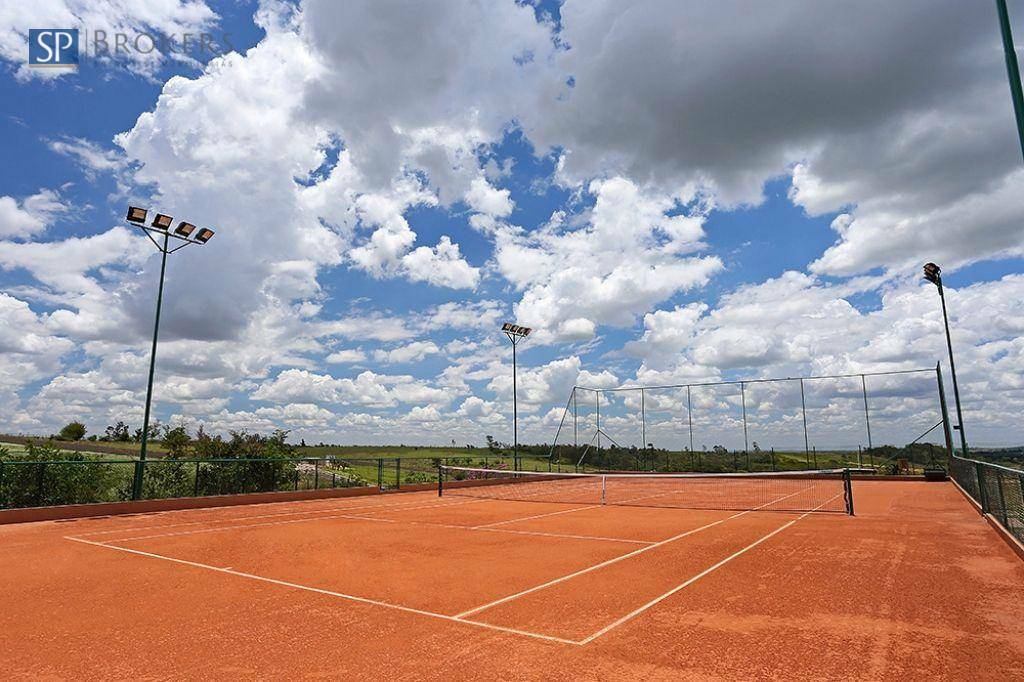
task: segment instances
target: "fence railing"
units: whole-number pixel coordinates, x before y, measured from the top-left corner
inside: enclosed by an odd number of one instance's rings
[[[499,468],[511,468],[511,458],[495,457],[461,458],[397,458],[355,459],[302,457],[298,458],[235,458],[213,459],[157,458],[145,460],[124,459],[0,460],[0,509],[127,501],[132,499],[133,480],[138,469],[142,482],[141,493],[137,499],[160,499],[270,492],[366,487],[388,492],[407,485],[437,482],[437,464],[462,464]],[[546,470],[551,466],[547,462],[527,461],[523,469]]]
[[[953,456],[950,462],[950,472],[955,481],[978,503],[984,513],[989,514],[999,522],[1008,532],[1020,541],[1024,543],[1024,471],[976,460]]]

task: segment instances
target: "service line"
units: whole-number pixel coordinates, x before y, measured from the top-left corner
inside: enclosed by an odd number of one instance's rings
[[[143,551],[72,537],[66,537],[72,541],[119,551],[187,566],[203,569],[247,579],[338,598],[351,601],[457,623],[461,623],[473,626],[562,644],[579,645],[578,641],[486,623],[458,618],[448,615],[391,603],[266,577],[234,570],[230,568],[220,567]]]

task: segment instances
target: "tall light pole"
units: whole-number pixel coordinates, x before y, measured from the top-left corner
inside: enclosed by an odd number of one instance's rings
[[[996,0],[997,10],[999,17],[1007,71],[1018,131],[1023,155],[1024,153],[1024,92],[1022,88],[1016,55],[1007,8],[1005,0]]]
[[[962,455],[968,458],[968,448],[965,435],[960,398],[953,354],[949,324],[941,276],[941,268],[934,263],[930,262],[924,265],[924,278],[936,285],[940,298],[943,316],[953,387],[958,424],[955,428],[959,431]]]
[[[141,499],[142,490],[144,463],[146,459],[156,352],[167,256],[191,244],[205,245],[215,232],[207,228],[197,229],[194,224],[183,221],[172,231],[173,218],[161,213],[156,214],[150,224],[146,225],[147,209],[129,206],[126,221],[130,224],[141,229],[161,253],[161,265],[146,396],[144,411],[144,422],[141,435],[140,455],[135,467],[132,491],[132,499]],[[181,242],[172,248],[169,243],[171,238]]]
[[[518,426],[517,403],[517,375],[516,356],[517,344],[531,333],[532,329],[509,323],[503,323],[502,330],[509,339],[512,344],[513,352],[513,401],[514,415],[513,419],[514,433],[514,443],[513,460],[514,470],[519,470],[518,447]]]

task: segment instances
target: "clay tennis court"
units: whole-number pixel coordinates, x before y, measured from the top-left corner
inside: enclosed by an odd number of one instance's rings
[[[460,495],[458,491],[405,493],[0,526],[3,607],[0,611],[1,665],[5,678],[183,678],[540,679],[1024,679],[1024,564],[952,483],[853,481],[856,515],[826,510],[732,510],[493,499]]]

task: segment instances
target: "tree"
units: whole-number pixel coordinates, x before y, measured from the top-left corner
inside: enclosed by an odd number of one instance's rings
[[[65,440],[77,441],[82,439],[86,433],[86,427],[81,422],[70,422],[59,431],[58,438]]]
[[[184,424],[173,428],[166,424],[163,428],[164,432],[163,437],[163,443],[172,457],[180,457],[186,454],[187,449],[191,442],[191,438]]]
[[[159,439],[163,426],[158,420],[154,420],[154,422],[150,424],[148,434],[148,440],[154,440]],[[135,431],[131,439],[136,442],[141,442],[143,429],[138,427]]]
[[[130,440],[130,435],[129,426],[122,421],[118,421],[116,425],[106,427],[105,434],[105,440],[110,441],[115,441],[126,442]]]

